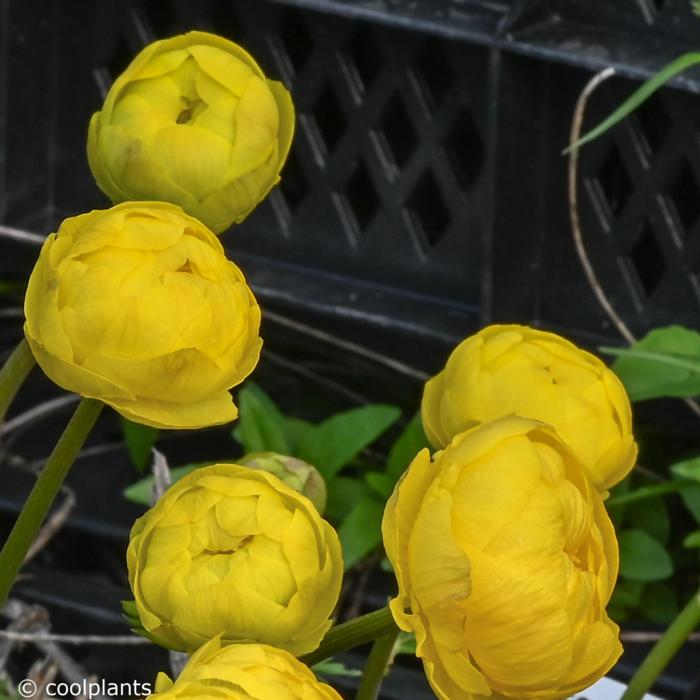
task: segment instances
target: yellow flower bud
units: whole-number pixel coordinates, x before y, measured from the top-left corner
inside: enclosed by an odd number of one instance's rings
[[[309,498],[321,514],[323,514],[327,499],[327,491],[324,479],[316,468],[300,459],[272,452],[257,452],[248,454],[238,460],[239,464],[254,469],[264,470],[276,476],[289,486]]]
[[[90,123],[87,148],[90,167],[99,187],[116,203],[128,200],[162,200],[178,204],[217,233],[244,219],[277,182],[292,140],[295,117],[290,95],[281,83],[267,80],[254,59],[241,47],[221,37],[204,32],[194,31],[186,34],[155,42],[143,49],[114,83],[108,93],[101,111],[94,114]]]
[[[159,673],[155,686],[156,693],[147,697],[169,700],[177,698],[199,700],[206,698],[218,698],[236,700],[341,700],[340,695],[331,687],[317,680],[311,670],[287,652],[270,646],[259,644],[238,644],[221,648],[220,638],[215,638],[200,648],[189,660],[175,683],[165,674]]]
[[[238,415],[228,389],[242,381],[256,366],[262,342],[259,336],[260,310],[238,267],[227,259],[217,237],[175,205],[157,202],[128,202],[108,210],[99,210],[64,220],[57,233],[48,236],[29,281],[25,302],[25,334],[39,365],[54,382],[68,390],[106,402],[128,419],[160,428],[194,428],[230,422]]]
[[[517,415],[542,421],[553,426],[559,435],[586,465],[597,488],[604,491],[622,480],[635,464],[637,447],[632,434],[632,419],[629,401],[621,382],[601,360],[555,334],[519,325],[493,325],[466,339],[453,351],[442,371],[425,384],[421,410],[426,435],[435,449],[447,445],[453,437],[467,428],[509,415]]]
[[[382,527],[385,547],[398,579],[399,593],[390,606],[398,626],[417,635],[417,651],[434,692],[443,700],[466,700],[479,695],[524,699],[568,697],[606,674],[621,653],[617,627],[605,612],[618,572],[618,552],[615,534],[599,493],[593,488],[585,468],[550,427],[533,420],[509,417],[473,428],[455,437],[448,447],[431,458],[426,448],[416,456],[387,504]]]
[[[331,625],[329,618],[338,600],[343,570],[341,547],[335,530],[320,516],[310,501],[269,473],[233,464],[220,464],[197,469],[174,484],[152,508],[133,525],[127,557],[129,579],[143,628],[164,646],[190,652],[219,634],[224,644],[242,641],[253,641],[274,645],[299,656],[315,649]]]

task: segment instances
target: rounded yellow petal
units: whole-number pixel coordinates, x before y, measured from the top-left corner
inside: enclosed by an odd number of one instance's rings
[[[219,36],[197,31],[152,43],[141,51],[109,90],[101,111],[94,115],[89,126],[87,144],[89,165],[99,187],[115,202],[134,200],[158,200],[176,203],[218,233],[246,217],[277,182],[288,153],[294,130],[294,108],[288,92],[280,83],[267,80],[254,59],[241,47]]]
[[[128,202],[104,211],[96,211],[64,221],[57,234],[49,235],[30,278],[25,301],[25,334],[39,365],[50,378],[65,389],[106,402],[131,420],[162,428],[195,428],[231,422],[238,414],[228,389],[240,383],[256,366],[260,351],[260,309],[240,270],[226,258],[218,239],[203,225],[174,205],[157,202]]]
[[[434,692],[443,700],[468,700],[484,696],[528,698],[566,697],[589,685],[607,672],[621,654],[617,627],[605,613],[618,571],[617,542],[600,494],[591,485],[587,468],[550,427],[536,420],[508,416],[461,432],[431,462],[426,451],[419,453],[395,489],[387,505],[382,528],[386,551],[397,575],[400,590],[390,606],[399,627],[416,633],[417,649]],[[490,348],[491,358],[507,365],[513,338],[501,338],[499,347]]]
[[[597,488],[603,492],[622,480],[633,467],[636,457],[636,447],[633,436],[630,404],[621,383],[602,361],[555,334],[520,325],[493,325],[466,339],[455,348],[442,371],[425,384],[421,409],[423,423],[428,440],[437,448],[446,446],[456,434],[474,426],[512,414],[549,423],[586,465]]]
[[[344,565],[339,540],[333,528],[321,518],[311,501],[270,473],[232,464],[220,464],[198,469],[174,484],[151,510],[138,520],[132,531],[127,556],[129,579],[141,620],[148,632],[164,646],[191,651],[217,635],[226,644],[242,641],[257,641],[283,648],[298,656],[314,650],[331,624],[329,617],[337,604]]]

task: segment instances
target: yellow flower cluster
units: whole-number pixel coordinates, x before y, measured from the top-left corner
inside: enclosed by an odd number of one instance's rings
[[[88,159],[96,181],[116,206],[66,219],[46,240],[29,282],[25,304],[25,336],[38,363],[53,381],[64,388],[107,403],[128,419],[159,428],[196,428],[230,422],[238,416],[229,390],[244,380],[256,366],[261,348],[259,307],[239,268],[227,258],[215,234],[244,218],[278,181],[294,131],[294,111],[290,96],[282,84],[267,80],[253,58],[232,42],[207,33],[193,32],[148,45],[116,81],[89,127]],[[176,682],[159,675],[156,697],[282,698],[292,700],[341,700],[339,695],[293,657],[315,650],[328,629],[340,592],[343,564],[338,534],[319,514],[325,503],[325,484],[310,464],[266,452],[249,457],[247,465],[219,464],[201,468],[174,484],[133,527],[126,560],[138,618],[145,634],[162,645],[195,653]]]
[[[618,572],[618,545],[603,502],[607,490],[630,472],[636,457],[629,402],[620,383],[601,361],[556,335],[521,326],[490,326],[459,344],[440,373],[426,383],[422,404],[424,431],[438,452],[417,454],[387,504],[382,527],[384,543],[400,588],[390,607],[398,627],[416,634],[417,650],[434,691],[442,700],[563,698],[591,684],[611,667],[621,653],[617,627],[605,614]],[[45,242],[27,289],[25,334],[39,365],[61,387],[104,401],[126,417],[158,428],[195,428],[232,421],[238,414],[229,392],[256,367],[260,351],[260,309],[239,268],[227,258],[215,234],[244,218],[278,181],[294,130],[294,108],[283,85],[267,80],[251,56],[233,43],[206,33],[194,32],[147,46],[116,81],[89,127],[88,152],[93,175],[116,206],[67,219]],[[159,675],[155,697],[338,700],[340,696],[294,658],[317,649],[329,627],[341,588],[343,564],[338,534],[321,516],[326,497],[324,482],[310,465],[285,456],[259,452],[240,464],[217,464],[197,469],[173,485],[133,527],[127,553],[129,578],[143,631],[157,643],[194,654],[176,682]]]
[[[390,607],[398,626],[417,635],[417,649],[434,692],[443,700],[482,698],[565,698],[595,682],[611,668],[621,653],[618,629],[605,613],[618,573],[618,544],[600,491],[616,483],[632,468],[637,450],[632,436],[630,405],[619,381],[599,360],[556,335],[521,326],[490,326],[459,344],[442,372],[426,383],[421,413],[427,437],[439,450],[432,458],[426,449],[417,455],[396,487],[383,516],[383,540],[398,580],[399,592]]]

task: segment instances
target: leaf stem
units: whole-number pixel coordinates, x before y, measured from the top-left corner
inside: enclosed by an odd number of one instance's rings
[[[641,487],[635,490],[630,492],[612,496],[605,501],[605,505],[609,508],[646,499],[681,491],[695,482],[688,480],[682,481],[674,481]]]
[[[360,616],[331,628],[325,636],[318,648],[301,659],[306,665],[310,666],[344,651],[367,643],[398,630],[388,607],[386,607],[367,614]]]
[[[65,430],[62,434],[38,477],[0,554],[0,609],[3,606],[28,550],[78,453],[94,424],[103,406],[101,402],[94,399],[83,398]]]
[[[640,700],[652,686],[675,654],[693,631],[700,623],[700,590],[698,590],[672,623],[644,660],[632,678],[625,692],[620,700]]]
[[[382,683],[393,660],[395,645],[400,630],[396,627],[394,630],[375,640],[362,676],[360,686],[356,695],[356,700],[376,700],[378,696]]]
[[[5,416],[10,405],[35,363],[34,357],[26,340],[23,338],[12,352],[3,366],[0,370],[0,423],[4,421]]]

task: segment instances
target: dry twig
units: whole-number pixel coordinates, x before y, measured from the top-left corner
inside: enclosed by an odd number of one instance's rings
[[[429,378],[428,374],[396,360],[386,355],[377,352],[358,344],[338,337],[266,309],[264,315],[265,319],[294,330],[305,335],[322,341],[327,344],[335,346],[385,366],[392,370],[423,382]]]
[[[83,635],[53,634],[45,632],[21,632],[10,628],[0,631],[0,641],[5,640],[13,642],[37,644],[42,643],[53,643],[74,646],[90,645],[109,646],[136,646],[153,644],[147,638],[134,635]]]
[[[169,488],[172,483],[172,478],[167,458],[161,452],[154,448],[152,448],[153,457],[152,466],[153,481],[151,497],[151,505],[154,505],[163,494]]]

